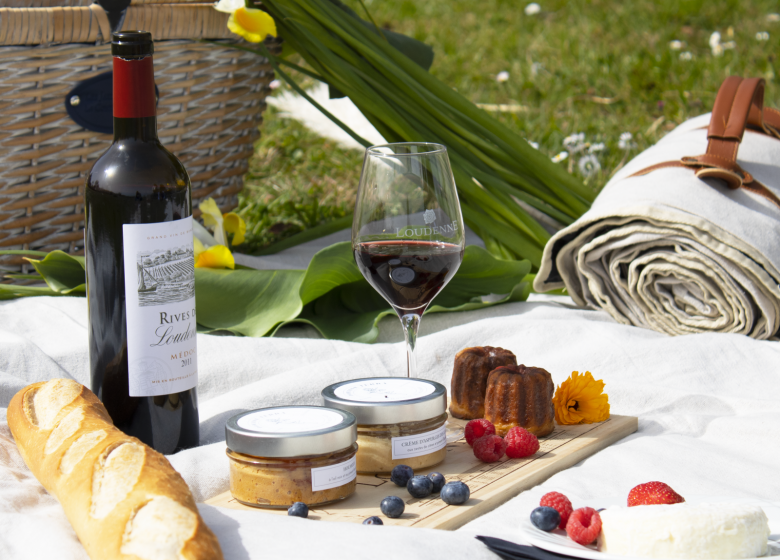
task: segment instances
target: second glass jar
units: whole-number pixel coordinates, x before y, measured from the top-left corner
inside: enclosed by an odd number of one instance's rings
[[[446,387],[430,380],[395,378],[367,378],[338,383],[325,388],[322,393],[325,405],[350,412],[357,417],[357,471],[364,474],[389,473],[396,465],[405,464],[416,470],[432,467],[444,461],[447,453],[446,444]]]

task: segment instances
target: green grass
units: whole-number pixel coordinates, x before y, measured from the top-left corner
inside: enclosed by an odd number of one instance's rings
[[[585,132],[587,142],[605,144],[605,150],[597,154],[602,170],[585,177],[577,164],[582,152],[560,163],[599,191],[618,167],[684,120],[710,110],[721,81],[728,75],[757,76],[767,79],[766,105],[780,107],[780,89],[777,83],[780,22],[769,22],[766,15],[780,10],[779,0],[729,1],[680,0],[586,1],[541,1],[542,12],[531,17],[524,14],[526,2],[511,0],[425,0],[364,0],[375,19],[381,25],[433,45],[436,55],[431,72],[476,103],[512,105],[517,111],[492,113],[552,156],[564,150],[563,139],[572,133]],[[239,207],[250,231],[248,248],[258,249],[303,230],[342,216],[351,211],[363,153],[338,148],[335,143],[317,137],[292,120],[282,119],[269,109]],[[736,46],[714,57],[708,42],[713,31],[721,32],[721,42],[733,41]],[[627,152],[617,146],[622,132],[632,132],[635,148]],[[685,41],[682,50],[671,50],[669,41]],[[509,71],[509,80],[499,84],[496,74]],[[769,32],[769,41],[756,40],[756,32]],[[362,15],[358,1],[346,2]],[[680,59],[683,52],[691,53],[691,60]]]

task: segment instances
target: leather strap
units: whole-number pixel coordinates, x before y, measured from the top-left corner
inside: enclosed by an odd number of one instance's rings
[[[678,161],[661,162],[635,173],[630,176],[644,175],[658,169],[672,167],[682,167],[694,170],[697,177],[722,179],[732,191],[741,188],[762,196],[773,202],[780,208],[780,199],[765,186],[756,180],[737,163],[737,153],[746,129],[750,128],[780,139],[780,111],[763,107],[765,81],[761,78],[743,79],[735,75],[726,79],[721,86],[716,97],[707,134],[708,144],[706,153],[699,156],[687,156]]]

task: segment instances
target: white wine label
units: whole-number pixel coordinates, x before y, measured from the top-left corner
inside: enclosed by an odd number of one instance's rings
[[[421,398],[431,394],[435,391],[434,385],[419,380],[406,378],[389,379],[383,378],[381,379],[367,379],[344,384],[334,390],[335,396],[344,399],[363,402],[397,402]]]
[[[237,425],[243,429],[266,433],[275,433],[286,434],[316,431],[336,426],[344,420],[340,414],[329,410],[307,407],[283,407],[257,411],[241,417],[237,421]]]
[[[124,224],[123,228],[129,392],[129,396],[158,396],[189,390],[197,385],[196,329],[194,263],[192,216],[181,220],[149,224]]]
[[[410,436],[396,437],[392,437],[392,460],[415,457],[429,454],[439,450],[446,446],[446,426],[442,425],[440,428],[427,432]]]
[[[350,482],[355,479],[357,475],[356,466],[356,457],[353,456],[351,459],[331,466],[315,468],[311,468],[312,491],[321,491],[342,486]]]

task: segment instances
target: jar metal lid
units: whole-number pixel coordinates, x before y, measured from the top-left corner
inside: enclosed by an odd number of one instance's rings
[[[325,406],[339,409],[350,412],[357,418],[357,424],[364,425],[393,424],[429,420],[446,412],[447,402],[447,392],[444,386],[436,382],[428,380],[391,377],[379,377],[351,380],[332,384],[321,391]]]
[[[335,452],[351,446],[357,441],[356,417],[348,411],[328,407],[296,405],[265,408],[244,412],[231,417],[226,424],[226,443],[228,448],[235,452],[251,456],[283,458],[325,454]]]

